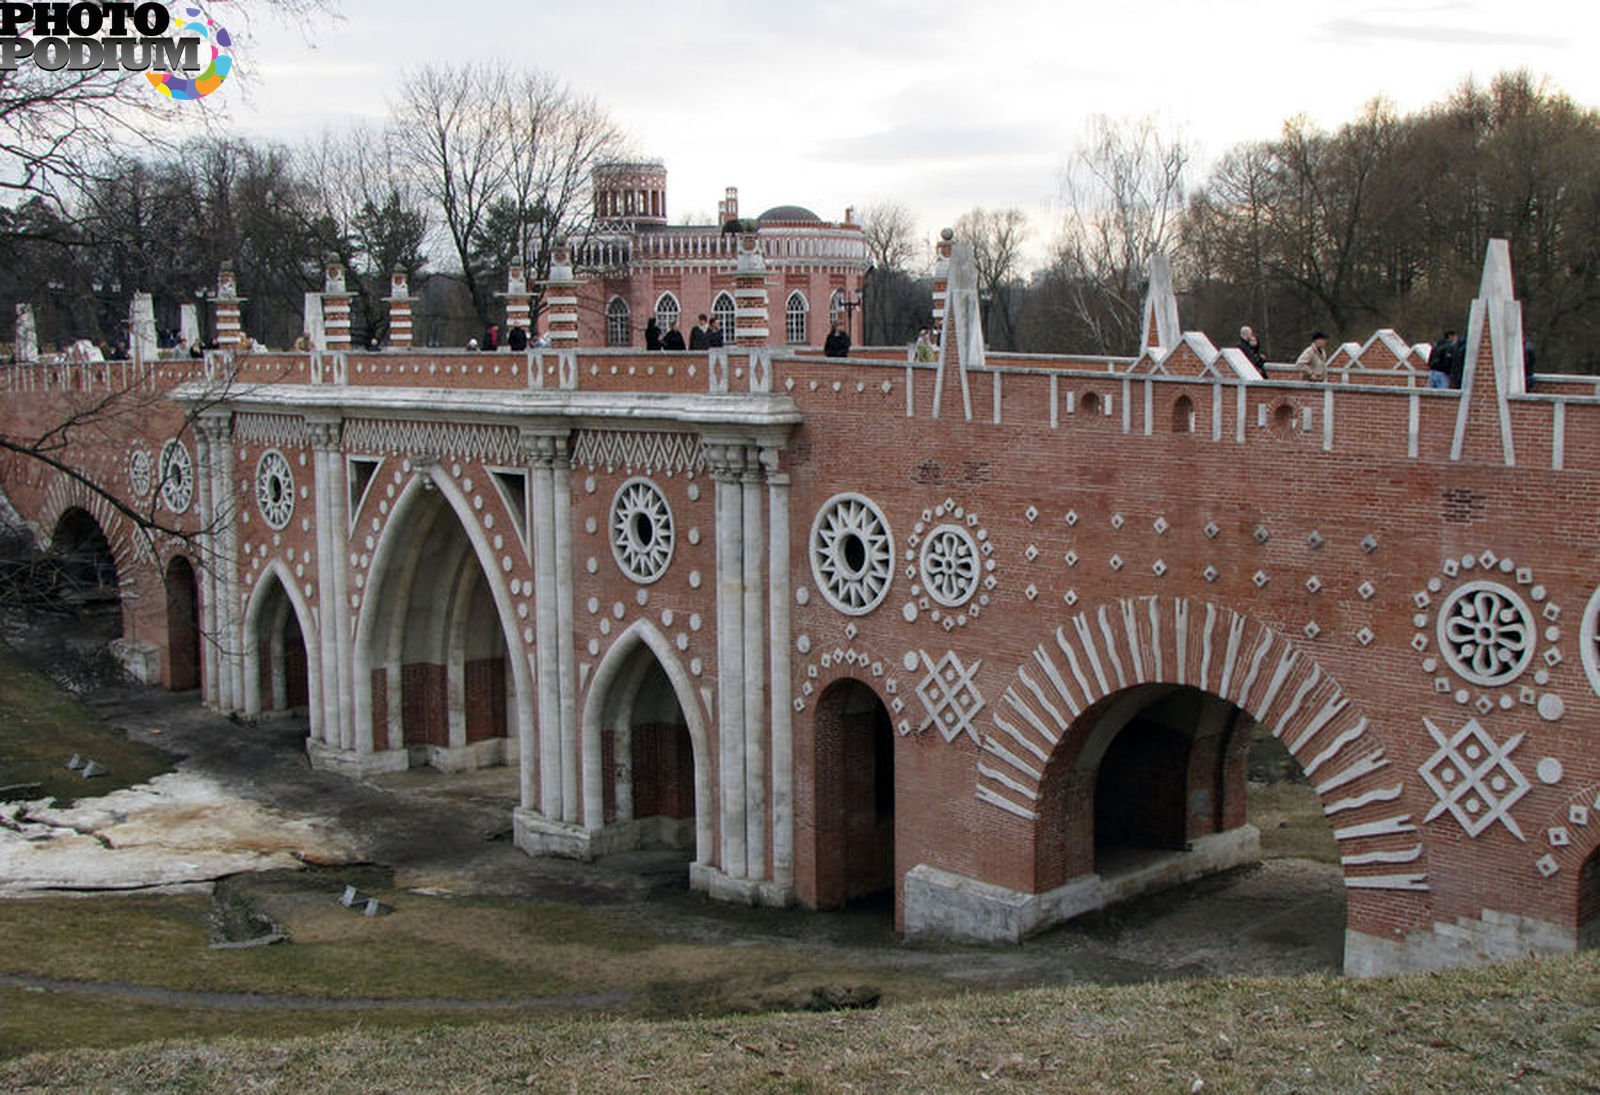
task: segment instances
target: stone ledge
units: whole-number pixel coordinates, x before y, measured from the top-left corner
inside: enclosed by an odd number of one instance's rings
[[[904,920],[906,937],[967,942],[1018,942],[1024,937],[1088,912],[1144,894],[1158,891],[1259,859],[1259,831],[1249,824],[1226,832],[1207,836],[1192,843],[1190,850],[1161,855],[1134,869],[1109,876],[1094,874],[1080,876],[1053,890],[1038,894],[1019,892],[921,863],[905,875]]]
[[[357,779],[380,773],[403,771],[409,767],[409,757],[407,749],[385,750],[369,753],[360,753],[330,746],[323,742],[308,738],[306,744],[306,751],[313,770],[327,771]]]
[[[1347,928],[1344,970],[1350,976],[1373,976],[1393,973],[1433,971],[1546,954],[1570,953],[1580,946],[1576,933],[1550,922],[1494,910],[1484,910],[1481,920],[1459,917],[1454,924],[1440,922],[1393,940]]]
[[[690,867],[690,888],[715,900],[754,907],[759,906],[781,908],[794,904],[795,896],[792,886],[773,882],[733,879],[709,864],[693,863]]]

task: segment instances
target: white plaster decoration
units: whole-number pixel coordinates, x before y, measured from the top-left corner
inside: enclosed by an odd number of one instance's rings
[[[285,528],[292,519],[295,500],[295,486],[292,470],[288,461],[278,449],[267,449],[257,462],[255,481],[256,504],[267,525],[276,531]]]
[[[1075,526],[1081,518],[1075,509],[1069,509],[1064,516],[1064,520],[1069,527]]]
[[[1360,541],[1360,546],[1364,553],[1370,554],[1374,552],[1380,544],[1377,539],[1373,534],[1369,534]]]
[[[1541,782],[1548,785],[1552,785],[1559,782],[1562,778],[1564,773],[1563,765],[1559,759],[1554,757],[1544,757],[1537,762],[1536,773]]]
[[[1204,534],[1210,539],[1214,539],[1220,535],[1221,527],[1214,521],[1209,521],[1203,528]]]
[[[1221,574],[1214,565],[1208,565],[1203,572],[1203,576],[1208,583],[1214,583]]]
[[[671,561],[674,547],[674,530],[671,510],[662,491],[647,479],[635,478],[622,483],[613,498],[608,525],[613,555],[620,569],[634,581],[647,584],[657,581],[665,572]]]
[[[233,433],[235,440],[254,445],[281,447],[300,447],[309,444],[309,435],[305,420],[297,415],[240,412],[233,418]]]
[[[705,469],[705,455],[698,435],[691,433],[581,429],[576,432],[572,461],[575,466],[649,475],[663,473],[670,475],[701,472]]]
[[[1263,525],[1258,525],[1254,531],[1253,536],[1257,543],[1264,545],[1270,540],[1270,531]]]
[[[1537,635],[1532,615],[1523,599],[1513,589],[1496,582],[1479,580],[1462,584],[1441,603],[1438,615],[1437,634],[1440,650],[1449,666],[1465,680],[1483,687],[1495,687],[1515,681],[1534,658]]]
[[[1425,717],[1423,723],[1440,748],[1418,768],[1420,775],[1439,800],[1423,819],[1426,824],[1448,810],[1470,837],[1476,837],[1498,820],[1519,840],[1527,840],[1510,811],[1528,791],[1531,785],[1510,757],[1525,735],[1518,733],[1500,745],[1472,718],[1458,731],[1449,737]]]
[[[964,732],[976,743],[980,740],[973,721],[986,703],[973,680],[983,662],[977,661],[965,667],[953,651],[947,651],[937,664],[924,652],[919,652],[921,664],[926,672],[915,690],[928,715],[917,729],[923,731],[936,726],[947,744]]]
[[[174,438],[167,441],[162,448],[159,464],[160,493],[162,501],[171,512],[178,513],[186,512],[192,502],[194,490],[193,461],[187,446],[181,439]]]
[[[1314,550],[1319,549],[1326,542],[1318,530],[1313,530],[1307,537],[1308,546]]]
[[[978,592],[981,570],[976,543],[966,529],[954,524],[943,524],[929,531],[922,541],[919,564],[922,585],[936,602],[947,607],[958,607],[970,601]]]
[[[1376,594],[1376,589],[1370,581],[1365,581],[1358,587],[1357,591],[1362,600],[1369,600]]]
[[[877,607],[887,594],[893,576],[894,548],[892,533],[880,510],[871,500],[860,494],[842,493],[828,500],[820,509],[813,523],[810,539],[810,559],[813,576],[825,598],[835,609],[848,615],[863,615]]]
[[[148,498],[152,490],[153,470],[149,450],[140,445],[131,449],[128,462],[128,476],[130,487],[134,496],[141,500]]]
[[[1600,588],[1597,588],[1591,596],[1586,608],[1580,631],[1580,646],[1582,662],[1592,690],[1600,696]]]
[[[1110,520],[1111,527],[1115,530],[1120,530],[1123,526],[1125,522],[1123,515],[1119,512],[1113,514]]]
[[[1263,588],[1269,583],[1270,579],[1268,575],[1263,571],[1258,570],[1252,577],[1252,582],[1258,588]]]
[[[344,445],[352,451],[363,452],[447,454],[459,458],[479,458],[493,463],[511,466],[518,465],[521,444],[519,432],[515,428],[454,422],[427,422],[353,418],[345,421],[343,429]]]
[[[1313,594],[1317,593],[1324,587],[1317,575],[1313,575],[1308,578],[1304,584],[1307,591]]]

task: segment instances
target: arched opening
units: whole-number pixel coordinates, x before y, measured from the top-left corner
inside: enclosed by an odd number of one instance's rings
[[[1577,945],[1582,948],[1600,947],[1600,847],[1596,847],[1579,869],[1577,909]]]
[[[851,678],[834,683],[820,695],[815,710],[813,755],[816,759],[809,806],[815,885],[814,904],[819,908],[838,907],[861,898],[892,896],[895,880],[895,811],[894,734],[888,710],[873,689]]]
[[[1124,689],[1100,700],[1081,715],[1047,765],[1041,786],[1036,852],[1041,893],[1093,874],[1104,905],[1150,894],[1233,868],[1260,863],[1260,867],[1233,877],[1239,898],[1207,895],[1241,919],[1229,929],[1242,941],[1256,934],[1293,953],[1308,968],[1341,968],[1346,911],[1345,888],[1336,844],[1316,793],[1284,746],[1237,705],[1199,688],[1167,684],[1147,684]]]
[[[1172,414],[1172,429],[1173,433],[1188,434],[1195,431],[1196,418],[1194,402],[1188,395],[1180,395],[1174,402]]]
[[[1102,414],[1102,404],[1100,394],[1090,391],[1083,394],[1079,403],[1081,411],[1092,423]]]
[[[719,320],[719,325],[725,339],[730,345],[733,341],[736,333],[735,329],[736,307],[733,297],[727,292],[718,292],[712,303],[712,315]]]
[[[200,687],[200,635],[199,602],[196,576],[193,566],[186,557],[177,554],[168,564],[164,579],[167,625],[166,687],[172,691],[188,691]]]
[[[301,621],[283,584],[273,572],[263,577],[263,587],[258,595],[261,599],[249,638],[254,645],[259,702],[259,710],[284,712],[307,709],[310,703],[307,649]]]
[[[120,584],[114,552],[101,526],[89,512],[79,507],[72,507],[62,512],[51,538],[49,557],[50,599],[91,625],[96,636],[109,640],[122,636]]]
[[[615,296],[608,303],[606,309],[606,346],[611,347],[626,347],[631,345],[631,311],[627,301],[619,296]]]
[[[441,490],[430,483],[416,490],[402,512],[399,506],[384,536],[391,549],[381,552],[367,595],[374,609],[370,624],[364,620],[360,640],[369,670],[373,751],[406,750],[408,766],[427,766],[450,771],[505,764],[517,756],[517,740],[510,732],[509,712],[516,710],[516,686],[508,655],[507,628],[483,567],[465,529]]]
[[[603,771],[603,813],[606,824],[632,828],[632,838],[618,843],[632,846],[678,849],[692,856],[696,851],[696,775],[694,747],[684,710],[668,675],[652,651],[641,642],[614,678],[615,685],[605,703],[600,739]]]

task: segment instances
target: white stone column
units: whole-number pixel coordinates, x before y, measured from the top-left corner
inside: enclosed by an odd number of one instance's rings
[[[720,869],[728,879],[746,878],[747,848],[745,789],[744,685],[743,492],[741,482],[745,450],[741,444],[707,443],[705,449],[709,470],[714,482],[716,534],[716,595],[718,674],[717,730],[719,743]]]
[[[782,890],[791,889],[794,881],[793,788],[793,758],[790,662],[791,625],[789,557],[789,508],[790,480],[787,473],[780,471],[780,450],[775,447],[763,447],[760,454],[768,486],[768,601],[770,708],[770,739],[772,863],[772,881]]]
[[[767,546],[763,533],[761,467],[754,449],[745,450],[741,476],[742,540],[742,624],[744,767],[746,850],[746,879],[763,880],[767,875],[766,713],[765,702],[766,636],[762,574]]]
[[[346,751],[354,750],[355,730],[352,719],[343,718],[340,708],[340,694],[348,698],[350,691],[348,683],[341,680],[339,618],[338,607],[344,596],[334,563],[344,540],[338,533],[331,491],[335,479],[330,463],[343,460],[338,450],[340,424],[336,421],[307,421],[307,431],[313,450],[316,541],[316,566],[318,601],[315,624],[318,632],[322,739],[326,745]]]
[[[355,690],[360,687],[370,688],[370,682],[356,681],[354,669],[354,628],[349,576],[349,513],[348,472],[342,444],[342,431],[335,425],[334,442],[326,457],[325,480],[318,485],[319,498],[325,494],[328,523],[326,554],[318,560],[319,574],[325,566],[332,569],[333,602],[324,601],[324,611],[332,610],[337,641],[335,649],[337,672],[335,707],[338,713],[339,740],[360,754],[369,755],[374,751],[369,717],[364,733],[356,719]]]
[[[205,704],[222,708],[222,694],[219,651],[223,639],[220,629],[219,603],[222,595],[218,579],[223,548],[221,530],[215,518],[213,464],[209,429],[197,421],[194,432],[195,448],[194,473],[199,522],[197,534],[197,552],[199,611],[202,634],[200,643],[202,696]]]
[[[554,567],[558,682],[560,687],[559,734],[562,745],[563,801],[561,820],[570,823],[582,823],[591,828],[600,828],[603,818],[600,793],[602,777],[601,758],[597,752],[580,757],[581,731],[578,718],[573,627],[573,552],[571,522],[571,467],[566,430],[553,439],[551,475],[551,518],[554,536]],[[586,787],[593,787],[592,817],[581,809],[585,800],[580,787],[580,772]]]
[[[532,506],[530,535],[535,575],[535,645],[536,649],[539,786],[536,810],[548,820],[562,817],[562,754],[559,728],[561,701],[558,667],[557,556],[554,514],[554,436],[524,433],[523,444],[530,471]],[[526,752],[522,763],[525,802],[531,795],[531,750]]]

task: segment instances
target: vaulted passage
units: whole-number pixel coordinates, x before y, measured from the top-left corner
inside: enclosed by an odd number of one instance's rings
[[[301,621],[282,583],[273,572],[263,578],[262,599],[250,640],[254,645],[260,711],[286,711],[303,709],[309,706],[309,680],[307,652]]]
[[[617,675],[604,709],[601,745],[604,772],[604,811],[606,823],[633,827],[633,836],[626,844],[643,847],[662,847],[682,850],[687,858],[695,853],[696,786],[694,747],[684,712],[667,674],[650,649],[641,642]]]
[[[173,691],[187,691],[200,687],[201,652],[200,647],[201,635],[197,578],[193,567],[187,558],[180,555],[173,558],[168,565],[164,577],[168,647],[168,654],[164,674],[167,687]]]
[[[397,515],[384,535],[395,543],[383,574],[376,574],[368,595],[377,597],[378,612],[363,639],[370,653],[374,749],[407,750],[410,765],[455,770],[505,763],[514,755],[514,737],[508,734],[508,712],[516,709],[504,625],[481,564],[455,512],[436,490],[422,490],[404,515]]]
[[[815,773],[810,806],[811,847],[815,867],[815,907],[830,908],[890,890],[895,882],[894,828],[895,814],[894,735],[888,711],[872,689],[852,679],[835,682],[818,699],[814,724]],[[802,812],[799,821],[803,826],[807,819]]]

